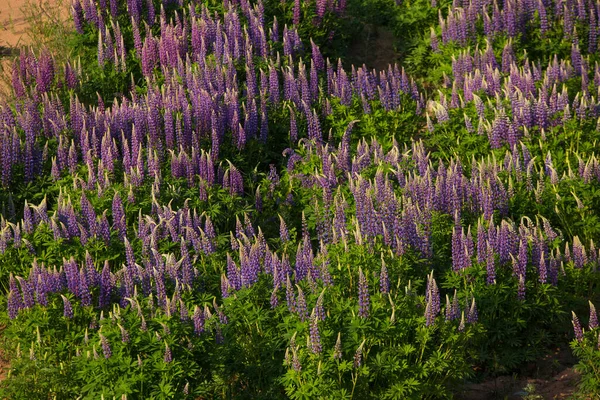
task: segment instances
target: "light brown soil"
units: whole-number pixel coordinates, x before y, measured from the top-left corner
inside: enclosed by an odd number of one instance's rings
[[[69,17],[69,8],[70,0],[0,0],[0,98],[11,98],[11,59],[19,54],[20,48],[31,45],[38,47],[47,45],[48,24],[58,27],[63,26]],[[43,26],[39,21],[45,21]]]
[[[55,18],[58,15],[62,19],[68,17],[68,8],[64,5],[68,2],[57,0],[0,0],[0,48],[17,48],[31,43],[33,39],[29,33],[32,11],[39,10],[42,14],[42,16]]]

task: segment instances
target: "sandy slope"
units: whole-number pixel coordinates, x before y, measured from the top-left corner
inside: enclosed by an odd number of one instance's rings
[[[17,47],[28,44],[32,38],[27,34],[28,22],[27,13],[34,9],[38,9],[45,10],[46,13],[54,15],[57,8],[60,4],[64,4],[61,11],[61,16],[63,19],[68,17],[68,7],[69,1],[63,0],[0,0],[0,46],[5,47]],[[32,4],[38,7],[27,6]]]
[[[9,47],[13,47],[18,46],[25,43],[24,42],[27,24],[22,8],[25,6],[26,0],[7,0],[3,1],[0,1],[0,46]]]

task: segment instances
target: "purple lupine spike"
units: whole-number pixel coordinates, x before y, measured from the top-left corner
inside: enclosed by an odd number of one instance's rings
[[[296,303],[294,293],[289,275],[287,275],[286,286],[286,296],[287,306],[290,313],[294,313],[296,310]]]
[[[343,354],[342,353],[341,333],[342,332],[338,332],[338,334],[336,342],[334,348],[333,358],[338,361],[342,359]]]
[[[598,327],[598,318],[597,313],[595,307],[591,301],[589,301],[590,310],[589,325],[589,329],[592,330]]]
[[[167,342],[165,340],[165,348],[164,357],[163,359],[164,363],[168,363],[172,362],[172,353],[170,347],[169,347]]]
[[[288,229],[286,224],[283,218],[279,214],[280,222],[280,238],[283,243],[286,243],[290,241],[290,238]]]
[[[23,308],[23,302],[21,294],[17,286],[16,281],[12,273],[11,272],[9,282],[9,291],[7,303],[8,307],[8,314],[10,319],[14,319],[17,317],[19,310]]]
[[[110,299],[112,294],[113,288],[112,276],[108,262],[106,259],[100,278],[99,308],[103,308],[110,304]]]
[[[118,324],[117,324],[120,329],[121,335],[121,339],[122,343],[129,343],[130,339],[129,333],[127,331],[122,325]]]
[[[368,284],[366,277],[363,273],[361,268],[359,268],[358,296],[359,304],[359,310],[358,315],[362,318],[368,318],[369,314],[370,304],[370,300]]]
[[[517,271],[514,271],[516,276],[522,275],[525,276],[526,272],[526,267],[528,260],[528,247],[526,239],[521,239],[519,243],[519,247],[517,261]]]
[[[43,50],[39,58],[36,77],[37,90],[41,93],[47,92],[50,88],[51,85],[54,78],[54,61],[51,55],[47,50]]]
[[[583,339],[583,331],[580,322],[578,318],[574,312],[572,312],[572,322],[574,330],[575,337],[578,342],[581,342]]]
[[[487,284],[495,284],[496,282],[495,258],[495,253],[492,247],[488,241],[487,247],[486,260],[487,280],[486,278]]]
[[[135,266],[135,258],[134,254],[133,249],[128,239],[125,236],[124,240],[125,250],[126,261],[127,267],[129,270],[133,270]]]
[[[293,352],[292,365],[293,369],[297,372],[300,372],[301,370],[301,365],[300,361],[298,357],[297,351],[294,348]]]
[[[450,302],[449,296],[447,295],[446,294],[446,299],[445,316],[445,320],[447,321],[451,321],[452,319],[452,305]]]
[[[314,62],[315,68],[319,71],[323,70],[325,67],[325,63],[322,55],[318,46],[314,43],[312,39],[311,40],[312,61]]]
[[[278,294],[277,296],[278,287],[274,287],[274,288],[271,294],[270,301],[271,308],[273,309],[277,308],[277,307],[279,303]]]
[[[458,299],[457,291],[455,289],[451,307],[451,318],[452,320],[456,319],[460,316],[461,312]]]
[[[548,271],[545,259],[545,254],[542,250],[542,252],[540,252],[540,258],[538,267],[539,277],[539,282],[543,284],[546,283],[548,276]]]
[[[578,237],[578,236],[573,237],[572,251],[572,255],[575,266],[580,269],[584,267],[588,260],[587,259],[585,248]]]
[[[125,213],[122,201],[118,192],[115,192],[112,203],[112,207],[113,227],[118,233],[119,239],[122,240],[125,238],[126,232],[126,226]]]
[[[112,351],[109,343],[107,339],[104,335],[100,334],[99,335],[100,339],[104,357],[107,359],[111,357],[112,355]]]
[[[380,273],[380,292],[384,294],[388,294],[390,289],[390,285],[387,268],[384,262],[382,260],[382,265]]]
[[[73,18],[75,27],[78,34],[82,35],[84,33],[83,28],[84,17],[83,13],[83,9],[81,5],[80,0],[74,0],[72,3],[71,9],[71,13]]]
[[[63,295],[61,295],[63,301],[64,309],[63,314],[65,318],[69,319],[73,318],[73,309],[71,304],[69,300]]]
[[[524,301],[526,296],[526,292],[525,279],[524,275],[520,274],[519,277],[518,288],[517,297],[520,301]]]
[[[425,312],[426,322],[426,326],[430,326],[435,323],[435,319],[439,313],[441,308],[439,290],[436,282],[433,277],[433,273],[431,273],[428,278],[428,281],[426,291],[426,303],[427,301]]]
[[[300,22],[301,7],[301,3],[300,0],[294,0],[293,13],[293,25],[298,26]],[[287,26],[285,26],[283,30],[287,31]],[[285,33],[284,35],[284,41],[285,39]]]
[[[225,274],[221,274],[221,293],[223,298],[225,298],[229,297],[232,291],[232,287],[230,283]]]
[[[203,311],[196,305],[194,309],[194,313],[192,319],[194,326],[194,333],[199,336],[200,334],[204,332],[204,323],[205,317]]]
[[[295,113],[290,107],[290,141],[295,144],[298,138],[298,132],[295,114]]]
[[[362,366],[363,358],[362,354],[363,352],[363,348],[365,341],[363,340],[361,344],[357,349],[354,355],[353,362],[353,366],[356,370],[357,369]]]
[[[47,296],[48,288],[45,282],[45,280],[42,276],[42,274],[40,274],[37,278],[35,293],[36,293],[36,297],[38,304],[43,305],[41,306],[46,306],[48,305]]]
[[[24,208],[23,229],[24,233],[29,234],[33,233],[33,225],[34,227],[33,217],[30,206],[28,204],[26,200],[25,202]]]
[[[79,274],[79,281],[78,294],[81,300],[81,306],[87,306],[91,305],[92,300],[91,293],[89,288],[87,276],[84,268],[82,267]]]
[[[305,321],[308,316],[307,313],[307,309],[305,297],[303,292],[301,288],[297,285],[296,285],[298,289],[298,295],[297,297],[295,306],[295,310],[299,317],[301,321]]]
[[[478,320],[478,313],[476,305],[475,298],[472,298],[471,307],[470,305],[469,311],[467,315],[467,323],[468,323],[472,324],[477,322]]]
[[[35,304],[34,297],[34,293],[29,283],[24,279],[20,277],[15,278],[18,280],[20,285],[23,298],[23,304],[24,308],[32,308]]]

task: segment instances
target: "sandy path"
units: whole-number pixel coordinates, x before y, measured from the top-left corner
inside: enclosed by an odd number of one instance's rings
[[[68,18],[68,8],[66,5],[70,3],[65,0],[0,0],[0,46],[12,48],[28,44],[32,38],[28,35],[29,21],[30,13],[34,10],[43,10],[51,15],[55,15],[59,6],[62,6],[60,16],[63,19]]]

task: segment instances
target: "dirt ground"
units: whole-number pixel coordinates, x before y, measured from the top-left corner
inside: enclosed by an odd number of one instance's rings
[[[534,400],[569,399],[576,393],[579,377],[573,366],[577,361],[568,348],[558,349],[552,354],[537,362],[530,365],[519,375],[492,378],[479,383],[467,384],[456,397],[461,400],[498,399],[516,400],[525,398]],[[589,399],[597,399],[590,396]],[[527,390],[528,385],[531,390]]]
[[[393,33],[389,30],[383,27],[378,27],[371,25],[367,25],[364,29],[363,35],[351,44],[349,51],[348,58],[349,63],[361,66],[363,63],[369,68],[374,68],[377,70],[383,70],[387,69],[389,64],[395,64],[398,60],[398,55],[394,47],[394,43],[395,39]]]
[[[39,11],[43,16],[55,18],[57,15],[63,20],[69,17],[68,0],[0,0],[0,49],[13,49],[29,44],[33,40],[28,31],[30,19],[35,11]]]
[[[0,46],[7,48],[13,48],[25,44],[27,39],[26,31],[27,27],[27,20],[23,12],[26,0],[5,0],[0,2]]]

